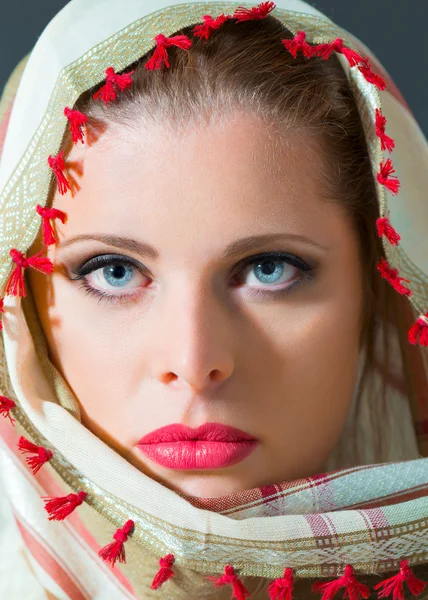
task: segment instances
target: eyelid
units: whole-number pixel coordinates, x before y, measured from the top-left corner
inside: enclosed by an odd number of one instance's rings
[[[247,266],[269,259],[286,262],[299,270],[301,274],[299,278],[286,287],[277,289],[271,291],[267,288],[257,288],[251,289],[250,294],[255,296],[259,296],[264,299],[279,298],[291,292],[300,282],[312,280],[317,269],[317,263],[312,260],[306,261],[295,255],[284,251],[265,251],[242,259],[235,267],[234,271],[234,277],[240,276]],[[111,254],[100,254],[93,256],[85,261],[81,267],[71,271],[76,275],[75,277],[69,276],[69,280],[82,280],[83,284],[81,287],[86,288],[86,293],[92,295],[100,300],[105,299],[114,303],[129,302],[139,298],[137,294],[126,292],[122,294],[110,294],[100,290],[88,284],[88,276],[92,273],[97,271],[107,265],[116,264],[128,264],[135,268],[144,276],[151,277],[146,267],[133,258],[125,255],[109,253]]]
[[[75,273],[80,276],[85,276],[100,268],[112,264],[129,264],[135,267],[142,272],[148,272],[145,266],[134,258],[125,255],[111,254],[101,254],[94,256],[87,260],[75,270]]]
[[[282,260],[289,263],[303,271],[308,271],[313,269],[315,265],[304,260],[293,254],[283,251],[267,251],[254,255],[252,255],[243,259],[238,263],[238,267],[243,268],[259,260],[265,260],[270,258],[273,260]]]
[[[110,264],[129,264],[135,267],[142,273],[150,276],[147,267],[132,257],[115,253],[109,253],[105,254],[98,254],[88,259],[74,271],[77,276],[82,277],[87,275],[98,269]],[[244,258],[234,267],[233,272],[237,274],[241,273],[243,269],[252,264],[258,260],[265,260],[269,258],[273,260],[282,260],[291,264],[303,272],[310,271],[317,266],[311,261],[306,261],[293,254],[283,251],[266,251],[253,255]]]
[[[129,265],[135,268],[145,277],[151,278],[151,275],[147,267],[132,257],[119,254],[107,253],[109,254],[98,254],[86,260],[79,267],[75,268],[70,271],[74,276],[69,275],[69,279],[74,280],[85,279],[91,274],[106,266],[117,264],[124,265]],[[282,261],[298,269],[303,275],[308,276],[317,269],[317,265],[313,260],[307,261],[293,254],[283,251],[266,251],[243,258],[235,265],[231,273],[234,278],[241,276],[243,272],[247,267],[266,260],[271,259],[275,261]]]

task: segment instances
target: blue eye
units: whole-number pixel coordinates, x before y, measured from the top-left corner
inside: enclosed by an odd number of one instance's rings
[[[71,280],[82,280],[82,285],[88,294],[113,302],[119,302],[129,300],[136,296],[135,291],[141,287],[142,280],[150,278],[141,265],[133,263],[132,259],[118,255],[109,255],[97,255],[78,268],[75,277],[70,277]],[[243,280],[244,273],[249,272],[250,278],[244,285],[250,289],[251,293],[262,294],[266,297],[287,293],[302,280],[311,278],[314,267],[296,256],[285,252],[268,252],[247,258],[240,263],[235,273],[235,279]]]
[[[116,264],[107,266],[102,269],[102,277],[111,285],[116,287],[120,287],[124,286],[127,282],[131,280],[133,276],[135,268],[129,265],[121,264]]]
[[[303,280],[312,278],[314,267],[296,256],[288,253],[278,252],[273,251],[256,256],[250,257],[244,260],[242,265],[238,268],[237,278],[242,281],[244,273],[249,273],[250,277],[246,284],[251,293],[260,294],[267,296],[275,294],[286,293],[293,287]]]
[[[267,286],[275,284],[285,283],[291,279],[299,271],[296,267],[286,262],[282,259],[276,259],[266,258],[264,259],[255,261],[250,264],[250,275],[254,274],[253,281],[255,283],[260,283]]]
[[[125,258],[119,255],[100,255],[94,257],[78,268],[74,277],[70,277],[71,280],[82,280],[82,286],[88,294],[114,302],[118,302],[125,299],[131,299],[135,294],[135,290],[139,288],[145,277],[142,268],[132,263],[129,258]]]

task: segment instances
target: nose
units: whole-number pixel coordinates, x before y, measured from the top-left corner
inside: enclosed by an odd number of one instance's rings
[[[182,390],[187,389],[196,394],[212,392],[232,375],[234,366],[233,328],[231,324],[232,316],[230,309],[211,292],[186,285],[178,291],[171,291],[168,298],[166,296],[159,301],[151,314],[153,328],[153,342],[151,356],[154,377],[161,383]]]

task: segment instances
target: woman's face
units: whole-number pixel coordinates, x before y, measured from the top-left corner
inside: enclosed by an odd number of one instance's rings
[[[55,195],[54,206],[68,213],[68,222],[57,225],[60,243],[47,249],[56,271],[49,277],[30,269],[28,274],[50,350],[50,358],[62,374],[80,403],[84,425],[147,475],[185,495],[213,497],[319,473],[338,440],[349,410],[357,375],[362,306],[362,278],[357,235],[339,204],[321,199],[320,147],[302,132],[289,135],[282,147],[260,119],[237,112],[231,118],[209,125],[192,125],[180,133],[164,126],[136,124],[134,130],[111,124],[93,145],[75,145],[67,159],[82,170],[75,195]],[[239,445],[206,443],[199,447],[209,462],[195,462],[190,446],[201,442],[164,446],[157,456],[182,462],[162,464],[136,447],[139,440],[151,431],[174,423],[193,427],[215,422],[240,429],[255,440],[246,456],[235,454]],[[232,447],[228,463],[221,453]]]

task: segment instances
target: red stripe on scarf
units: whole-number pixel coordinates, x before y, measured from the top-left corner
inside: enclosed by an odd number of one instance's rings
[[[22,467],[21,471],[25,478],[39,491],[41,485],[46,495],[59,496],[64,495],[64,490],[49,472],[42,469],[35,476],[31,474],[25,462],[25,456],[17,450],[17,443],[20,435],[18,431],[11,426],[9,422],[0,418],[0,437],[5,444],[5,450],[21,463]],[[77,513],[75,511],[67,517],[67,525],[71,535],[83,546],[91,549],[96,555],[101,547],[100,543],[93,537],[91,533],[86,527]],[[131,595],[135,595],[134,589],[129,581],[123,573],[117,569],[113,569],[107,564],[103,565],[106,571],[106,575],[118,580],[125,589],[129,591]]]
[[[24,542],[34,558],[42,568],[71,600],[90,600],[89,595],[85,595],[62,567],[53,555],[53,549],[50,549],[52,554],[46,549],[45,544],[42,544],[36,537],[35,533],[31,532],[27,525],[24,524],[15,514],[15,519]]]

